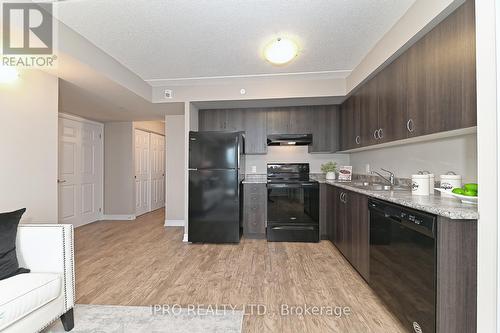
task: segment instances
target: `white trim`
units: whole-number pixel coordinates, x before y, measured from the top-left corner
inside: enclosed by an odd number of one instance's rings
[[[185,85],[196,84],[194,85],[203,84],[218,84],[222,80],[226,83],[230,80],[239,82],[246,79],[271,79],[275,78],[278,79],[282,78],[291,79],[302,79],[306,80],[317,79],[346,79],[351,74],[352,70],[336,70],[332,71],[302,72],[278,73],[259,74],[237,75],[221,76],[199,77],[188,77],[168,79],[147,79],[144,81],[155,87],[168,86]]]
[[[61,113],[60,111],[59,116],[61,118],[62,118],[75,121],[87,123],[97,125],[103,128],[104,128],[104,124],[103,123],[91,120],[78,116],[66,113]]]
[[[477,133],[477,126],[473,127],[465,128],[460,129],[419,136],[400,140],[368,146],[342,151],[337,152],[339,153],[353,153],[362,151],[378,149],[415,143],[430,141],[441,139],[454,137]]]
[[[188,234],[184,234],[183,238],[183,242],[188,243],[189,242],[188,239]]]
[[[109,214],[105,214],[102,216],[102,220],[107,221],[113,221],[117,220],[126,221],[131,221],[136,219],[136,216],[134,215],[111,215],[113,214],[107,215]]]
[[[183,220],[167,220],[166,218],[164,225],[166,227],[184,227],[185,225],[185,221]]]

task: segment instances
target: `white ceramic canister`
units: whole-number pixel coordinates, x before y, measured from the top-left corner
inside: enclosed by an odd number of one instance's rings
[[[447,174],[443,175],[440,176],[440,188],[446,191],[451,193],[454,188],[458,188],[462,187],[462,179],[461,175],[458,175],[453,172],[448,172]],[[451,196],[453,195],[442,192],[441,192],[441,196],[453,197]]]
[[[412,195],[428,196],[430,192],[429,187],[429,175],[427,174],[415,174],[417,175],[412,175],[412,185],[411,187],[412,191]]]

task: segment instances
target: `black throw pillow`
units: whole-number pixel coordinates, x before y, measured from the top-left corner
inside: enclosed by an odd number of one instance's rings
[[[18,225],[20,220],[26,209],[25,208],[12,212],[0,214],[0,280],[1,280],[23,273],[28,273],[31,271],[24,268],[20,268],[18,262],[16,252],[16,241]]]

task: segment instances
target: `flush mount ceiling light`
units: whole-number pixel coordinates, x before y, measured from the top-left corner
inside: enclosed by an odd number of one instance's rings
[[[0,66],[0,84],[7,84],[12,83],[18,79],[19,78],[19,74],[16,68],[15,67],[7,66]]]
[[[277,65],[281,65],[285,64],[289,62],[297,56],[298,52],[298,45],[293,41],[289,39],[279,37],[270,42],[264,49],[264,56],[266,60],[273,64]]]

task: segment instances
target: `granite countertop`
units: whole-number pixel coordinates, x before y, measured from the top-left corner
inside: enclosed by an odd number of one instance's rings
[[[314,176],[310,178],[322,183],[324,183],[346,189],[355,192],[367,195],[367,196],[395,203],[407,207],[445,217],[451,219],[464,220],[477,220],[479,216],[476,205],[466,204],[455,198],[443,197],[439,194],[424,196],[413,196],[410,191],[372,191],[351,186],[351,182],[333,181],[327,180],[323,177],[319,176]]]
[[[246,174],[244,180],[241,182],[244,184],[266,184],[267,182],[267,174]]]

